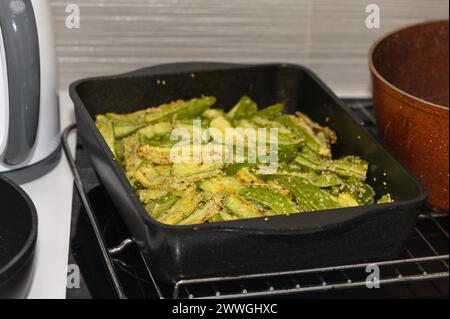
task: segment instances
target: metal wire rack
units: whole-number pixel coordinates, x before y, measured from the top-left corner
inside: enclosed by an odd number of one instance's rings
[[[396,284],[407,284],[417,282],[429,282],[440,295],[448,295],[448,283],[445,288],[437,287],[435,281],[441,279],[449,278],[448,229],[448,216],[441,215],[430,212],[424,212],[420,217],[413,235],[403,253],[397,260],[382,260],[375,263],[365,263],[289,271],[285,272],[257,274],[233,277],[223,277],[182,280],[171,286],[159,283],[153,276],[151,270],[140,255],[145,266],[147,277],[142,279],[153,286],[158,297],[162,299],[170,298],[191,299],[203,298],[208,299],[270,297],[307,294],[314,292],[325,292],[370,286],[384,286]],[[99,231],[94,234],[100,246],[115,289],[119,298],[127,298],[117,274],[116,266],[127,268],[127,264],[117,256],[134,244],[133,240],[126,237],[120,245],[107,249]],[[65,130],[63,143],[69,162],[74,174],[75,184],[91,223],[94,229],[99,229],[95,216],[84,189],[73,158],[68,148],[67,137],[72,127]],[[350,104],[350,108],[355,112],[369,131],[376,135],[375,120],[370,110],[371,101]],[[367,281],[369,274],[379,274],[371,277],[371,281]]]
[[[307,293],[351,288],[364,287],[368,284],[376,284],[383,285],[421,281],[430,281],[449,277],[448,256],[445,252],[446,248],[448,253],[448,232],[443,224],[449,220],[441,216],[434,216],[431,212],[420,216],[419,224],[415,229],[415,233],[404,253],[403,258],[397,260],[381,261],[374,263],[366,263],[283,272],[235,277],[213,278],[179,281],[175,286],[172,298],[207,298],[211,299],[224,298],[240,298],[263,297]],[[380,277],[367,283],[368,274],[372,272],[375,266],[379,268]]]

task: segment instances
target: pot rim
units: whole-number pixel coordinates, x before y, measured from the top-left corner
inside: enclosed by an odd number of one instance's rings
[[[449,112],[449,107],[431,102],[424,99],[418,97],[401,89],[389,81],[380,74],[374,64],[373,59],[375,51],[382,42],[386,39],[395,34],[405,30],[415,28],[421,26],[434,24],[445,23],[449,24],[449,20],[444,19],[440,20],[427,21],[418,23],[396,29],[378,38],[375,42],[371,47],[369,51],[369,67],[372,74],[393,90],[404,95],[414,101],[417,101],[426,105],[440,109],[444,111]]]
[[[34,252],[36,247],[38,228],[38,219],[37,212],[35,206],[28,195],[26,194],[24,190],[17,185],[6,177],[0,175],[0,182],[3,182],[10,186],[12,191],[18,192],[27,205],[31,219],[31,228],[27,239],[24,243],[21,249],[17,252],[15,256],[2,267],[0,267],[0,286],[7,281],[12,277],[19,271],[20,271],[23,265]]]

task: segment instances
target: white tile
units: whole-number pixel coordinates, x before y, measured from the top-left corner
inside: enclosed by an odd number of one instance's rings
[[[315,71],[340,95],[357,94],[369,95],[370,86],[367,63],[368,48],[379,36],[398,27],[425,20],[444,18],[448,19],[448,0],[430,0],[426,1],[406,0],[387,1],[359,0],[334,1],[330,0],[181,0],[50,0],[53,11],[62,86],[66,86],[72,81],[82,77],[122,72],[150,65],[178,61],[190,61],[267,62],[288,62],[305,64]],[[365,26],[365,7],[370,3],[378,3],[381,8],[381,29],[369,31]],[[80,4],[81,11],[81,30],[70,30],[65,27],[65,8],[68,3]]]

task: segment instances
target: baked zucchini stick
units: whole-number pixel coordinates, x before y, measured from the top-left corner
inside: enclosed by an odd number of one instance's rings
[[[190,192],[181,198],[164,214],[157,220],[160,222],[166,224],[173,225],[177,224],[188,217],[198,206],[202,199],[202,194],[195,192]]]
[[[200,116],[207,110],[216,103],[216,99],[213,97],[202,97],[200,98],[196,98],[188,101],[180,100],[154,107],[128,114],[107,113],[106,117],[113,120],[137,124],[150,124],[159,121],[167,120],[172,121],[184,119],[192,119]]]
[[[114,129],[112,121],[107,118],[106,116],[102,115],[97,115],[96,120],[96,125],[107,144],[111,150],[114,156],[116,156],[115,146],[115,142]]]
[[[249,96],[245,96],[240,99],[240,100],[226,115],[228,118],[234,121],[238,120],[241,118],[245,117],[258,111],[258,107],[255,102],[248,97]]]
[[[291,214],[300,211],[292,201],[289,196],[280,193],[267,187],[257,187],[255,188],[247,188],[241,191],[240,194],[242,196],[247,200],[256,202],[264,206],[269,207],[271,211],[275,214],[280,215]]]
[[[251,205],[250,203],[240,196],[235,194],[233,194],[224,199],[223,204],[231,213],[243,219],[261,217],[266,215],[262,211]]]
[[[328,171],[333,172],[340,176],[348,178],[355,178],[361,181],[366,180],[367,176],[368,164],[367,162],[358,157],[352,156],[347,156],[340,159],[335,160],[331,160],[317,156],[313,154],[305,152],[306,153],[301,153],[296,157],[295,162],[307,168],[311,169],[315,171]]]
[[[333,209],[341,207],[340,206],[337,201],[333,200],[329,192],[326,191],[310,184],[306,184],[301,178],[295,177],[283,177],[276,180],[282,185],[282,186],[290,190],[294,195],[296,199],[297,204],[301,207],[303,211],[309,211],[326,210]]]
[[[149,216],[153,218],[153,219],[157,219],[159,218],[166,212],[177,202],[178,198],[178,197],[172,195],[168,195],[155,201],[150,201],[147,203],[145,208]]]
[[[285,115],[278,118],[277,121],[281,123],[293,131],[300,138],[305,141],[305,144],[313,151],[321,156],[325,156],[331,158],[331,148],[329,144],[325,140],[320,138],[315,132],[313,128],[301,117],[297,117],[290,115]]]
[[[217,214],[219,214],[220,210],[220,206],[217,205],[214,200],[211,200],[201,207],[196,209],[190,216],[180,222],[178,225],[186,225],[201,224],[211,219],[212,218]]]

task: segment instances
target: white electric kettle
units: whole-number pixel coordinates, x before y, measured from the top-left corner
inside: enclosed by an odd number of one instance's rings
[[[49,4],[46,0],[0,0],[0,173],[19,183],[24,183],[39,177],[51,170],[59,161],[61,152],[60,143],[60,131],[56,76],[55,53]]]

